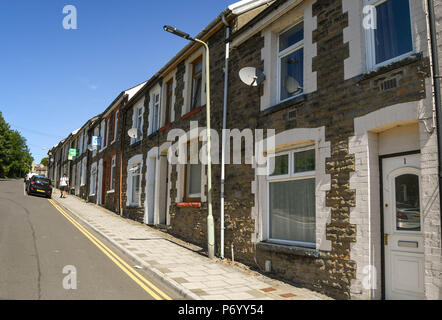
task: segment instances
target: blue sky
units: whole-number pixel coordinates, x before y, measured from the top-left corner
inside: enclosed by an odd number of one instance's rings
[[[81,127],[88,119],[104,110],[116,97],[123,90],[134,86],[150,78],[182,48],[186,45],[186,41],[163,31],[162,26],[166,24],[173,25],[193,35],[197,34],[220,13],[236,0],[165,0],[161,1],[143,0],[39,0],[17,0],[13,1],[0,1],[0,108],[6,121],[26,138],[36,162],[40,161],[51,147],[71,132]],[[62,11],[65,5],[73,5],[77,8],[78,30],[65,30],[62,23],[65,16]]]

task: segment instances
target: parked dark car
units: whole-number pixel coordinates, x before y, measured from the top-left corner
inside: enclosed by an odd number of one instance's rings
[[[37,194],[45,196],[49,198],[51,198],[52,194],[52,188],[53,190],[52,181],[48,178],[43,176],[35,175],[30,178],[28,182],[27,181],[26,190],[28,195],[33,194]]]

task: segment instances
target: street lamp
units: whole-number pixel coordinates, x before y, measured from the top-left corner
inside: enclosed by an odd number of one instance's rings
[[[168,32],[183,38],[187,40],[199,43],[205,47],[206,53],[206,110],[207,144],[207,167],[208,198],[207,196],[208,204],[208,214],[207,218],[208,236],[208,255],[210,259],[214,258],[214,221],[212,213],[212,195],[211,172],[211,136],[210,132],[211,128],[210,123],[210,114],[211,110],[210,105],[210,68],[209,47],[207,43],[201,40],[191,37],[189,34],[170,26],[167,25],[162,28]]]

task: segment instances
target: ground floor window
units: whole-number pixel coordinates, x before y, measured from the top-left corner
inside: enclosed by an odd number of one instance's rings
[[[315,246],[316,230],[315,199],[315,150],[311,148],[309,149],[295,150],[278,154],[270,160],[272,170],[269,171],[268,180],[268,214],[269,212],[268,230],[269,240],[283,243],[307,246],[311,247]]]
[[[132,189],[131,187],[130,200],[130,204],[134,206],[140,206],[141,204],[140,189],[141,191],[141,165],[139,164],[135,164],[130,170],[130,178]]]
[[[82,160],[81,165],[81,186],[84,186],[86,183],[86,173],[87,163],[87,159],[85,156]]]
[[[111,160],[110,175],[110,190],[115,190],[115,179],[116,161],[116,156],[113,156]]]
[[[94,195],[96,194],[97,176],[97,167],[96,162],[91,168],[91,173],[90,190],[90,195]]]
[[[186,201],[200,201],[201,195],[201,168],[202,170],[201,164],[187,164],[186,167],[186,173],[185,171],[186,178],[185,191]]]

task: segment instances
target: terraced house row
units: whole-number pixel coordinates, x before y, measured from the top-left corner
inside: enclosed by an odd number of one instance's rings
[[[440,113],[440,68],[436,67],[442,56],[441,22],[442,8],[440,1],[412,0],[244,0],[231,5],[195,37],[210,44],[211,124],[221,137],[224,119],[227,129],[275,129],[275,144],[271,161],[276,167],[266,175],[258,174],[258,163],[226,164],[224,177],[219,161],[213,165],[212,175],[216,252],[294,283],[342,299],[441,299],[442,293],[441,229],[439,174],[440,151],[437,126]],[[189,131],[194,120],[202,130],[206,125],[206,51],[199,43],[190,42],[149,80],[119,94],[108,107],[50,150],[49,176],[57,181],[64,172],[71,178],[72,193],[88,201],[105,207],[124,217],[161,228],[180,238],[205,247],[207,243],[207,167],[199,162],[176,164],[167,161],[170,144],[167,137],[174,129]],[[238,72],[246,67],[253,67],[263,72],[266,77],[250,87],[242,82]],[[190,144],[189,139],[176,136],[171,145]],[[230,154],[245,151],[251,142],[244,138],[242,151],[234,150],[229,143]],[[78,149],[78,155],[69,160],[69,149]],[[96,137],[101,137],[101,147],[93,148]],[[224,236],[221,242],[221,217],[224,217]],[[128,131],[133,128],[140,134],[129,136]],[[376,29],[370,27],[374,16]]]

